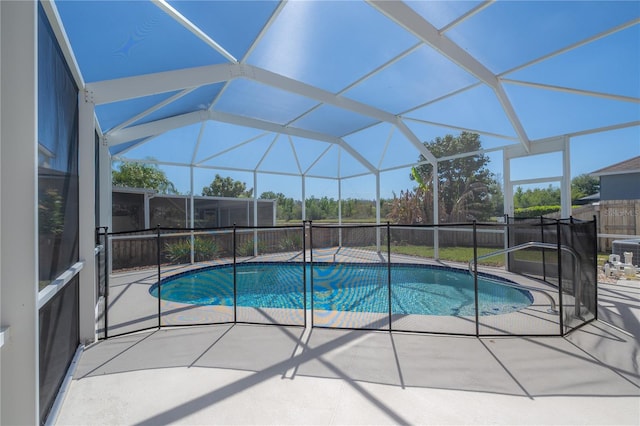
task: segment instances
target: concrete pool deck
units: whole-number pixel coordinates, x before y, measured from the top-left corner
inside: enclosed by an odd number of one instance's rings
[[[485,338],[438,336],[419,334],[253,325],[224,325],[163,329],[113,338],[87,347],[81,355],[57,419],[59,425],[102,424],[534,424],[640,424],[640,281],[620,281],[616,284],[599,284],[599,319],[565,337],[503,337]]]

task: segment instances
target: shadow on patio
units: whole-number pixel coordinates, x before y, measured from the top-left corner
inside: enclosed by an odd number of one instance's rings
[[[420,423],[619,423],[637,424],[640,414],[640,375],[638,371],[638,339],[632,334],[597,320],[564,338],[471,338],[383,332],[244,325],[225,325],[166,329],[114,338],[93,345],[85,350],[75,372],[73,381],[58,420],[59,424],[97,423],[124,424],[211,423],[302,423],[306,424],[377,423],[411,424]],[[638,283],[604,286],[601,296],[604,314],[617,315],[628,330],[637,330],[638,300]],[[617,297],[615,313],[606,304]]]

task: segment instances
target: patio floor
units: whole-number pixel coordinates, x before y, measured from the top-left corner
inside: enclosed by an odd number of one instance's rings
[[[56,422],[61,425],[98,424],[525,424],[640,424],[640,281],[620,281],[616,284],[599,284],[600,319],[563,338],[478,338],[292,327],[241,325],[224,325],[165,329],[112,338],[86,347],[79,360]]]

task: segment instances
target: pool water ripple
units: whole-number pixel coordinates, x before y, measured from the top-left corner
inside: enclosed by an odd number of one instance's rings
[[[391,310],[395,314],[444,315],[475,316],[475,302],[473,276],[464,270],[428,265],[391,264]],[[386,264],[321,264],[313,264],[313,299],[311,295],[311,268],[307,265],[306,273],[307,283],[307,309],[313,304],[315,310],[386,313],[389,308],[388,270]],[[236,293],[237,306],[290,309],[304,309],[303,265],[299,263],[264,263],[237,264]],[[195,305],[212,305],[233,306],[233,265],[223,265],[194,270],[164,279],[161,283],[161,296],[163,300]],[[515,312],[532,304],[533,298],[528,291],[501,285],[496,278],[478,275],[479,315],[494,315]],[[157,297],[157,283],[149,290],[152,296]]]

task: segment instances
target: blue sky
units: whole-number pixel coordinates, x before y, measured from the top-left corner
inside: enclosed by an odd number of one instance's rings
[[[454,21],[481,3],[477,1],[408,1],[408,6],[500,79],[504,94],[503,100],[475,74],[463,68],[367,3],[356,1],[291,1],[287,3],[253,49],[249,48],[277,6],[277,2],[193,2],[171,1],[167,2],[240,62],[289,78],[399,116],[421,142],[465,129],[480,131],[483,147],[489,149],[518,143],[515,127],[502,106],[507,98],[530,141],[640,121],[640,1],[538,1],[498,1],[459,23]],[[197,87],[178,100],[138,119],[134,125],[205,109],[341,137],[376,168],[394,169],[381,174],[381,194],[384,199],[411,187],[408,167],[395,168],[417,160],[418,153],[403,133],[388,122],[370,126],[377,120],[358,112],[337,107],[251,78],[237,78],[228,82]],[[199,66],[229,63],[227,59],[150,2],[56,2],[85,81],[90,82]],[[114,153],[130,159],[154,158],[164,162],[189,164],[193,161],[210,167],[253,168],[269,172],[299,173],[301,169],[314,176],[354,176],[367,170],[347,153],[321,142],[208,121],[204,128],[198,124],[175,130],[125,152],[118,152],[127,145],[112,148]],[[640,126],[571,137],[571,176],[577,176],[640,155]],[[104,133],[180,92],[172,91],[100,106],[95,110]],[[511,179],[518,180],[562,175],[562,161],[558,153],[513,161]],[[301,198],[301,178],[260,173],[258,192],[273,191]],[[370,176],[343,180],[343,198],[375,198],[375,179]],[[253,188],[253,174],[206,168],[195,173],[194,187],[196,194],[219,173],[245,182]],[[336,180],[306,178],[306,196],[339,197]],[[183,194],[190,191],[189,167],[162,167]],[[498,176],[503,176],[502,152],[489,152],[491,170]]]

